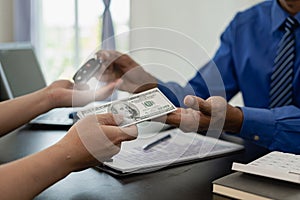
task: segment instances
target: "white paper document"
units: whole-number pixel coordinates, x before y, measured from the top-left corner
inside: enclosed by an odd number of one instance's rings
[[[240,150],[244,148],[242,145],[237,144],[193,133],[185,133],[178,129],[172,129],[148,137],[144,136],[136,139],[137,140],[122,143],[121,151],[118,154],[114,156],[112,162],[104,162],[104,165],[122,173],[136,173],[147,172],[160,169],[178,163],[202,159]],[[145,145],[152,143],[158,139],[167,135],[170,135],[171,137],[150,148],[151,149],[144,150]]]

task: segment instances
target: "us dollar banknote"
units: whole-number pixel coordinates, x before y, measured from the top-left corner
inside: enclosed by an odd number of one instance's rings
[[[123,121],[120,126],[124,127],[161,116],[176,110],[176,108],[158,88],[155,88],[133,95],[127,98],[111,102],[101,105],[81,110],[77,112],[78,117],[81,119],[88,115],[97,114],[102,114],[106,113],[119,114],[123,116]]]

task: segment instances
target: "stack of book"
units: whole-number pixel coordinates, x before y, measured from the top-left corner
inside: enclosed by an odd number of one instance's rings
[[[293,200],[300,199],[300,172],[299,174],[300,166],[300,155],[289,154],[280,152],[272,152],[250,163],[245,165],[238,163],[233,163],[232,170],[239,171],[213,181],[213,192],[225,196],[236,199],[263,200],[277,199],[280,200]]]

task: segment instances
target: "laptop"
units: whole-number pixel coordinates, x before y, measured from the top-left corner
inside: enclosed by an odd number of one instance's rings
[[[36,57],[33,46],[28,43],[0,43],[0,66],[1,88],[1,93],[5,93],[4,98],[8,99],[12,99],[35,91],[45,87],[47,85],[40,66]],[[69,108],[57,108],[50,111],[37,117],[30,122],[32,124],[40,124],[63,125],[71,125],[74,123],[72,117],[72,113],[77,109],[71,107]]]

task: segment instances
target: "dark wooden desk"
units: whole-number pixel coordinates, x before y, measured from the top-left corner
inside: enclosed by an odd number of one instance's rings
[[[146,174],[140,174],[127,177],[115,177],[91,168],[80,172],[73,173],[64,179],[55,184],[40,194],[34,199],[70,199],[75,200],[90,199],[88,200],[105,199],[118,200],[123,199],[138,200],[169,199],[176,200],[189,199],[187,200],[200,199],[206,200],[213,199],[218,199],[222,197],[212,194],[212,186],[211,182],[215,179],[231,173],[231,165],[233,161],[244,162],[248,162],[261,156],[267,153],[267,150],[246,142],[245,145],[245,150],[228,156],[217,158],[186,165],[174,167]],[[58,127],[29,127],[27,126],[0,139],[0,163],[8,162],[36,152],[54,143],[66,134],[66,128]]]

